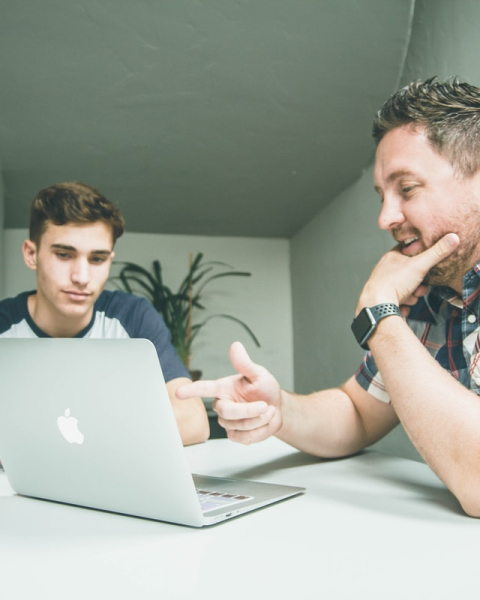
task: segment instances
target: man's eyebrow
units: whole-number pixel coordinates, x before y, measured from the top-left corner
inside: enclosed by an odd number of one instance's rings
[[[51,247],[53,249],[57,249],[76,252],[77,248],[74,247],[69,245],[59,244],[52,244]],[[105,255],[107,256],[111,254],[112,250],[108,249],[98,249],[90,251],[90,254],[101,255]]]
[[[111,254],[112,252],[112,250],[103,249],[100,249],[96,250],[92,250],[90,253],[90,254],[103,255],[107,256]]]
[[[71,251],[76,251],[76,248],[72,246],[61,244],[53,244],[52,243],[51,248],[60,249]]]

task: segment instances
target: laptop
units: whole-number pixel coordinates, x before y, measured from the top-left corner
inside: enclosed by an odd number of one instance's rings
[[[11,487],[21,495],[195,527],[208,526],[304,492],[306,488],[191,474],[155,348],[148,339],[32,339],[0,338],[0,458]]]

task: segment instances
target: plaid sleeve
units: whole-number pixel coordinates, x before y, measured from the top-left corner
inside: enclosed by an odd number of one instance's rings
[[[360,386],[377,399],[386,403],[390,403],[390,399],[382,379],[372,355],[371,352],[367,352],[364,357],[363,361],[356,374],[356,379]]]

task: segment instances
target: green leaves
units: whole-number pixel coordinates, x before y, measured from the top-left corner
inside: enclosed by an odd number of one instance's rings
[[[211,261],[203,262],[203,253],[198,253],[193,260],[190,256],[190,265],[187,274],[181,283],[177,292],[173,292],[163,281],[161,262],[153,260],[151,272],[136,263],[128,262],[114,263],[122,266],[118,275],[110,277],[110,281],[119,289],[146,297],[162,316],[172,335],[172,342],[184,364],[189,368],[192,343],[198,334],[209,321],[215,318],[221,318],[230,320],[241,326],[249,335],[256,345],[260,346],[259,341],[250,328],[242,320],[227,314],[211,315],[200,323],[192,324],[193,309],[204,310],[202,295],[207,285],[214,281],[224,277],[249,277],[252,273],[232,270],[231,266],[219,261]]]

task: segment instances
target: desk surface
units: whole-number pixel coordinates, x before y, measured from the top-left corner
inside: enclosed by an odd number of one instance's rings
[[[305,455],[274,439],[247,448],[223,439],[185,449],[193,472],[306,486],[306,494],[212,527],[201,530],[14,496],[4,473],[0,473],[0,597],[7,599],[39,598],[76,600],[82,598],[148,599],[213,598],[219,593],[230,599],[285,598],[291,593],[293,598],[441,599],[446,598],[477,599],[480,593],[480,570],[479,565],[480,521],[464,516],[454,498],[425,464],[371,452],[342,460],[324,461]]]

